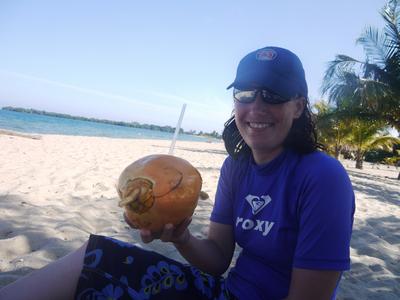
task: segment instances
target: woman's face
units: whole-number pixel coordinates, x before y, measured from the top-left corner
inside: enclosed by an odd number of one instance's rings
[[[235,121],[241,135],[246,143],[251,149],[256,163],[259,164],[269,162],[279,154],[283,149],[283,143],[289,132],[292,126],[294,119],[299,118],[304,109],[305,102],[303,98],[299,98],[280,104],[268,104],[263,101],[260,92],[253,103],[241,103],[235,100]]]

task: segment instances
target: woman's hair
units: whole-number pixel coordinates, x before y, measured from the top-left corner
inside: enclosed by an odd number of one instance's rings
[[[289,148],[299,153],[304,154],[310,153],[318,149],[323,149],[322,144],[318,143],[316,134],[315,125],[308,101],[306,101],[306,104],[300,117],[294,120],[291,128],[283,144],[285,148]],[[222,135],[225,147],[229,155],[236,159],[241,155],[250,155],[251,150],[245,142],[240,134],[235,122],[234,114],[226,121]]]

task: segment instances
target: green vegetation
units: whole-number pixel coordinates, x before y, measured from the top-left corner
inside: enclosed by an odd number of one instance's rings
[[[86,121],[102,123],[119,126],[138,128],[166,132],[174,133],[176,128],[169,126],[161,126],[149,124],[141,124],[137,122],[129,122],[115,121],[102,119],[90,118],[78,116],[73,116],[68,114],[64,114],[44,111],[43,110],[29,109],[13,107],[8,106],[1,109],[5,110],[19,112],[35,114],[43,115],[62,118],[72,119]],[[214,131],[210,133],[205,133],[201,131],[197,133],[196,131],[192,130],[187,132],[180,128],[180,133],[199,136],[217,138],[215,139],[220,139],[221,135]]]
[[[337,55],[334,60],[330,62],[325,74],[322,89],[323,95],[328,96],[329,102],[322,101],[314,105],[318,134],[322,142],[326,145],[328,152],[338,157],[340,153],[350,153],[356,161],[356,168],[362,168],[362,163],[370,151],[385,151],[392,154],[382,158],[384,163],[396,164],[400,159],[398,151],[400,140],[387,134],[387,128],[393,128],[400,132],[400,0],[389,0],[380,13],[386,23],[382,31],[369,26],[356,42],[363,47],[365,54],[365,61],[358,60],[343,54]]]
[[[327,152],[339,159],[340,152],[347,158],[353,158],[356,162],[356,168],[362,169],[362,164],[364,159],[371,162],[390,163],[385,157],[396,157],[397,152],[395,149],[400,143],[400,139],[392,136],[385,130],[385,125],[382,121],[370,119],[366,119],[356,115],[349,115],[338,110],[324,101],[320,101],[313,106],[316,113],[317,132],[320,142],[324,144]],[[388,154],[380,160],[369,160],[366,158],[372,156],[367,154],[372,151],[383,151]]]

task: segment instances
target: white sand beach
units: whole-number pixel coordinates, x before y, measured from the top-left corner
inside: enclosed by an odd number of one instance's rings
[[[137,233],[126,225],[122,216],[122,209],[118,207],[118,200],[115,185],[119,175],[126,166],[142,156],[159,153],[167,154],[171,141],[159,140],[145,140],[49,135],[32,138],[28,135],[20,136],[0,132],[0,287],[67,254],[81,245],[91,233],[107,235],[133,243],[141,243]],[[392,167],[371,165],[366,163],[363,170],[355,169],[353,161],[343,161],[352,181],[356,195],[356,211],[351,250],[352,269],[344,274],[340,287],[338,299],[400,299],[400,182],[396,179],[399,171]],[[221,165],[226,156],[223,144],[214,142],[210,143],[177,141],[174,154],[187,160],[198,168],[203,178],[203,189],[211,198],[199,202],[191,226],[193,232],[202,236],[207,230],[208,218],[212,207]],[[159,242],[143,245],[176,259],[182,259],[173,246]]]

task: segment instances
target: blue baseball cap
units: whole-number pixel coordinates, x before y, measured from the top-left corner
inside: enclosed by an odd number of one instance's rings
[[[299,58],[292,52],[283,48],[271,46],[256,50],[248,54],[240,61],[238,66],[235,80],[227,89],[234,87],[239,89],[252,88],[265,88],[285,98],[289,99],[296,96],[308,97],[308,90],[303,67]]]

